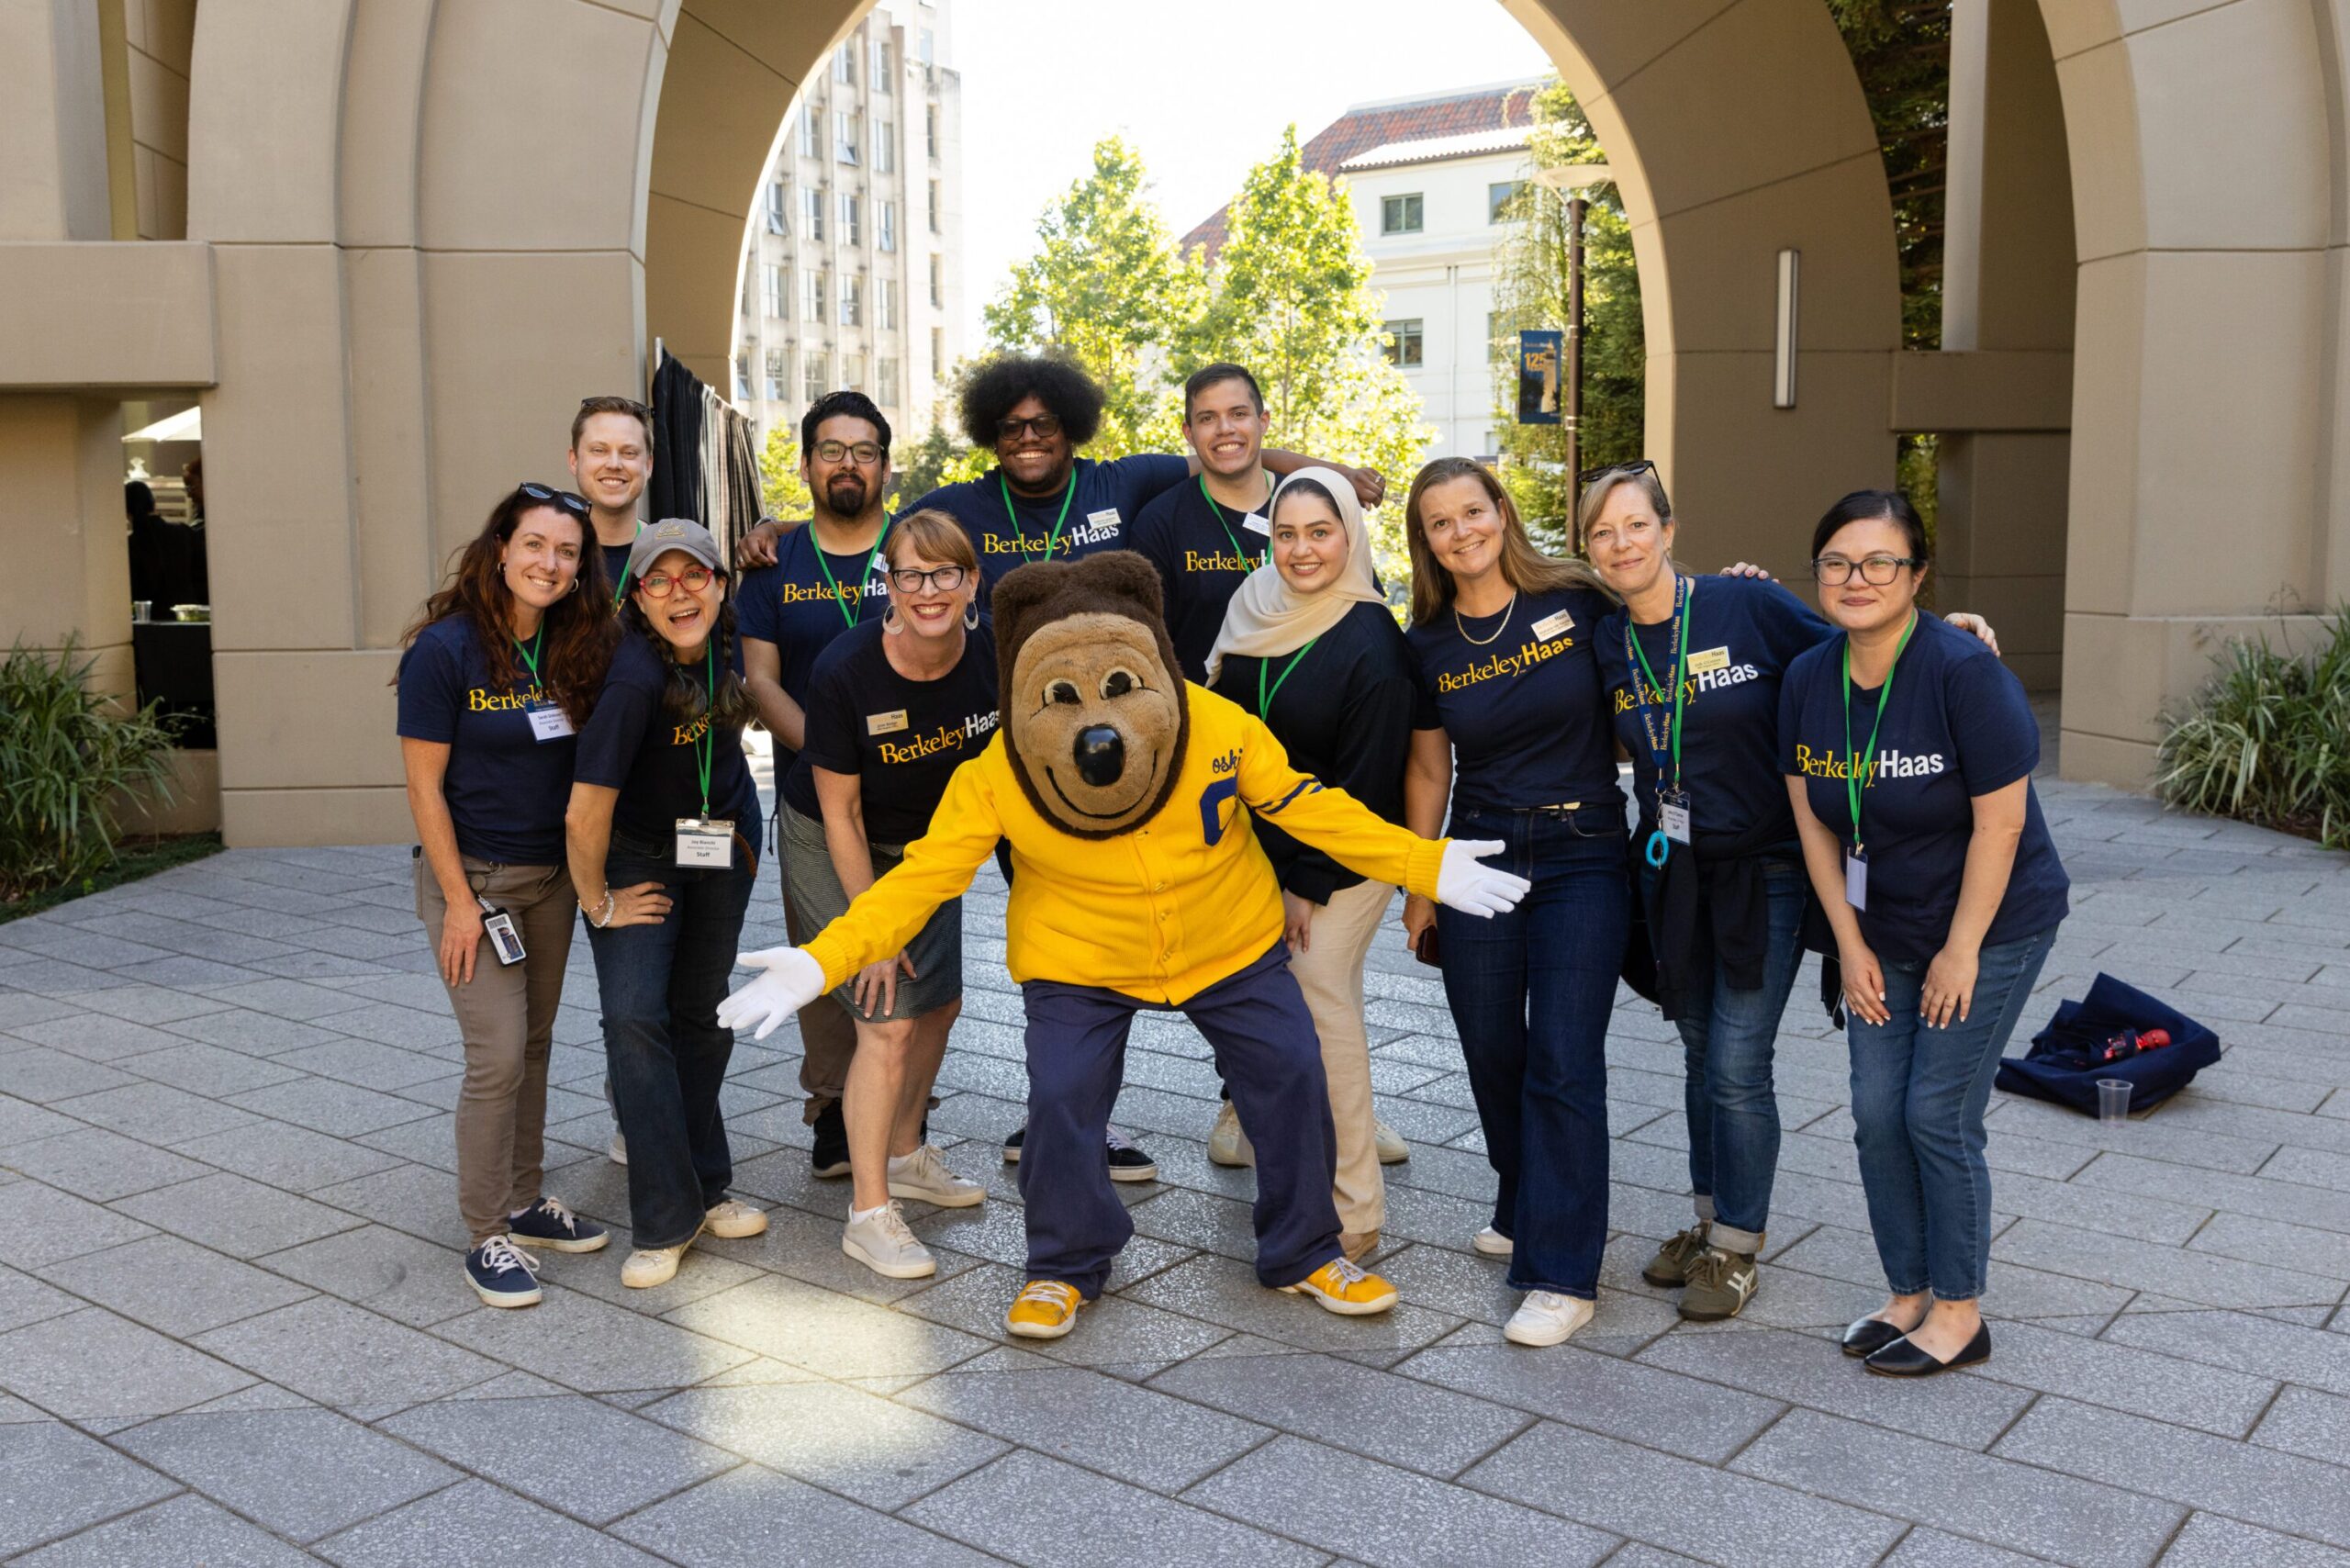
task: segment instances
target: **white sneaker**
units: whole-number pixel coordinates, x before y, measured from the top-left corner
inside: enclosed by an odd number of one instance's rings
[[[608,1142],[608,1158],[612,1163],[625,1167],[628,1163],[627,1147],[624,1135],[616,1129]]]
[[[959,1177],[946,1165],[940,1151],[934,1146],[924,1144],[910,1154],[888,1158],[888,1191],[890,1198],[926,1202],[941,1207],[958,1208],[980,1204],[986,1196],[983,1185]]]
[[[877,1209],[862,1212],[853,1211],[845,1228],[841,1245],[844,1252],[884,1277],[898,1279],[923,1278],[936,1273],[935,1259],[906,1226],[901,1206],[894,1199]]]
[[[764,1233],[768,1227],[768,1216],[766,1212],[738,1200],[728,1199],[707,1210],[704,1227],[711,1235],[728,1239],[747,1238]]]
[[[658,1249],[640,1249],[632,1251],[623,1265],[621,1278],[624,1287],[640,1289],[655,1287],[667,1282],[675,1277],[682,1256],[690,1245],[689,1241],[673,1247]]]
[[[1255,1165],[1253,1148],[1242,1128],[1234,1104],[1228,1100],[1223,1103],[1207,1142],[1207,1157],[1214,1165],[1233,1168],[1247,1168]]]
[[[1477,1231],[1472,1238],[1472,1247],[1480,1254],[1495,1257],[1510,1257],[1514,1251],[1514,1240],[1489,1225]]]
[[[1382,1121],[1375,1121],[1374,1139],[1379,1164],[1387,1165],[1407,1162],[1411,1157],[1409,1146],[1401,1135]]]
[[[1545,1291],[1529,1292],[1503,1329],[1506,1340],[1527,1346],[1551,1346],[1564,1341],[1592,1319],[1596,1308],[1592,1301]]]

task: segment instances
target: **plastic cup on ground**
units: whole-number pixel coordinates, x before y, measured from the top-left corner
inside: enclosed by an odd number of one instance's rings
[[[2102,1124],[2121,1124],[2127,1122],[2132,1086],[2130,1081],[2119,1079],[2101,1079],[2097,1081],[2098,1097],[2099,1119]]]

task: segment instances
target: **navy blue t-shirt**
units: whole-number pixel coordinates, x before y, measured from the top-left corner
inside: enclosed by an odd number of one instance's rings
[[[1231,599],[1248,575],[1267,558],[1269,521],[1261,505],[1253,511],[1235,511],[1212,498],[1197,476],[1163,492],[1143,508],[1134,528],[1130,547],[1144,554],[1158,568],[1166,596],[1166,622],[1185,678],[1205,684],[1205,666]]]
[[[1797,845],[1794,819],[1778,759],[1779,696],[1786,668],[1797,655],[1832,634],[1829,622],[1778,582],[1731,577],[1707,577],[1688,583],[1687,671],[1684,682],[1680,786],[1689,795],[1695,846],[1700,852],[1743,840],[1750,851]],[[1670,682],[1678,647],[1673,619],[1651,625],[1634,625],[1627,610],[1618,607],[1599,627],[1594,640],[1617,739],[1632,760],[1642,834],[1655,830],[1659,781],[1672,778]],[[1626,649],[1628,627],[1647,662],[1645,672]],[[1651,729],[1668,747],[1661,758],[1652,743]]]
[[[532,704],[548,702],[519,653],[513,654],[510,690],[497,690],[491,660],[473,625],[463,616],[448,616],[425,627],[400,660],[397,671],[397,734],[451,747],[442,784],[461,855],[508,865],[554,866],[565,861],[565,817],[577,746],[576,735],[539,742],[528,715]]]
[[[802,525],[778,541],[776,565],[745,574],[736,596],[739,635],[772,644],[778,649],[781,689],[804,710],[817,656],[853,625],[879,622],[887,610],[887,558],[869,551],[843,554],[820,550],[811,525]],[[787,777],[794,754],[778,744],[775,762],[777,778]]]
[[[1406,633],[1417,666],[1414,728],[1444,728],[1453,748],[1456,776],[1452,808],[1508,810],[1569,803],[1620,802],[1609,722],[1594,648],[1594,631],[1616,606],[1595,589],[1572,588],[1538,594],[1521,593],[1505,612],[1484,617],[1457,616],[1450,609]]]
[[[703,803],[699,778],[700,740],[709,736],[711,815],[733,821],[747,842],[756,846],[759,806],[756,790],[743,751],[740,724],[712,726],[707,718],[682,724],[666,715],[663,706],[670,663],[642,633],[624,632],[594,711],[579,736],[576,769],[577,782],[618,789],[614,833],[669,852],[677,819],[701,815]],[[738,677],[742,666],[738,641],[733,662]]]
[[[1972,801],[2027,778],[2039,759],[2039,734],[2020,682],[1976,639],[1924,612],[1897,664],[1862,805],[1868,907],[1858,915],[1863,937],[1882,958],[1929,962],[1944,944],[1957,905],[1973,825]],[[1804,778],[1809,809],[1848,848],[1853,844],[1842,676],[1845,638],[1838,633],[1797,657],[1784,678],[1779,722],[1782,774]],[[2053,847],[2036,794],[2027,782],[2025,823],[2006,891],[1984,941],[1986,946],[2024,938],[2057,924],[2067,912],[2069,881]],[[1853,687],[1850,709],[1852,746],[1865,750],[1882,693]]]
[[[909,680],[889,664],[878,623],[865,625],[835,641],[820,658],[808,695],[805,745],[782,790],[787,803],[805,816],[820,817],[811,767],[857,776],[867,837],[875,844],[905,845],[923,835],[956,767],[982,750],[998,723],[998,670],[991,630],[985,622],[966,634],[963,655],[952,669],[934,681]]]
[[[953,515],[972,540],[987,589],[1008,571],[1032,559],[1069,559],[1102,551],[1133,548],[1131,531],[1147,503],[1185,479],[1190,472],[1187,459],[1145,453],[1108,461],[1076,458],[1072,475],[1073,497],[1067,487],[1040,500],[1009,492],[999,468],[979,478],[941,487],[901,511],[936,509]],[[1053,539],[1057,519],[1060,525],[1058,542]]]
[[[617,599],[624,595],[624,577],[634,543],[632,539],[626,543],[615,545],[599,543],[604,560],[606,582]]]

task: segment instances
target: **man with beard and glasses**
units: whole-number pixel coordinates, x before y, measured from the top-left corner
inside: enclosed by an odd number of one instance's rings
[[[881,411],[864,394],[842,389],[811,403],[800,423],[800,475],[812,498],[812,518],[777,540],[775,564],[744,577],[737,607],[747,687],[774,741],[778,786],[789,775],[804,735],[804,706],[817,656],[845,631],[885,614],[887,566],[881,549],[889,522],[884,505],[890,473],[890,428]],[[803,1114],[815,1131],[810,1163],[815,1176],[830,1178],[849,1174],[850,1159],[840,1101],[856,1043],[854,1018],[837,1000],[827,993],[798,1015],[803,1049],[800,1078],[807,1098]],[[786,925],[795,944],[815,935],[786,894]],[[803,815],[821,818],[821,807],[811,799],[795,804]]]

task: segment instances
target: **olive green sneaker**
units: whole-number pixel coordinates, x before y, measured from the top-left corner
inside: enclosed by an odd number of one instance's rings
[[[1642,1278],[1652,1285],[1664,1288],[1677,1287],[1685,1284],[1690,1265],[1707,1249],[1708,1224],[1701,1221],[1662,1243],[1656,1253],[1641,1271]]]
[[[1709,1245],[1686,1266],[1685,1291],[1678,1311],[1684,1319],[1697,1322],[1721,1321],[1739,1316],[1759,1287],[1759,1268],[1754,1255],[1730,1252]]]

